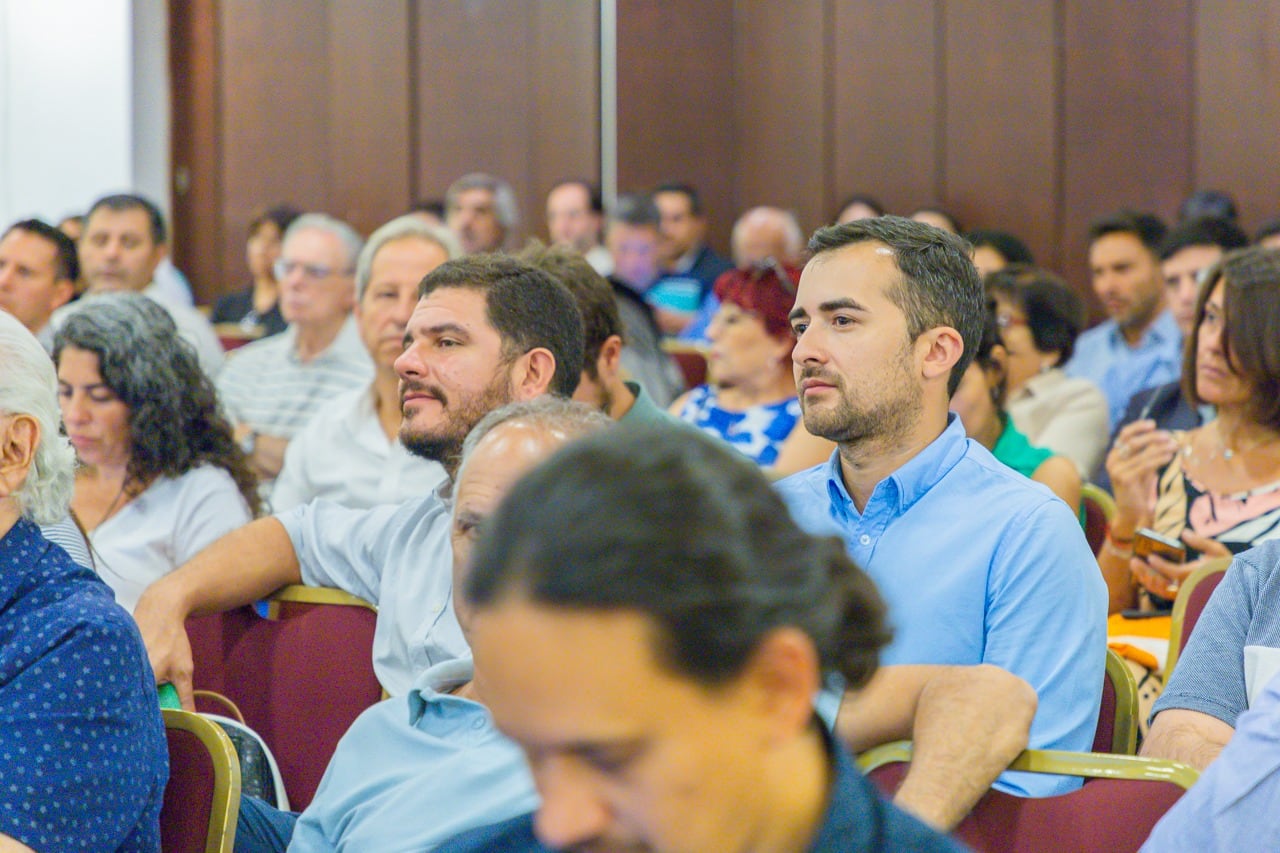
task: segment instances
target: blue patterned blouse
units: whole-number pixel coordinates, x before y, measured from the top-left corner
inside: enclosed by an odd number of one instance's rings
[[[800,403],[796,397],[776,403],[752,407],[742,411],[729,411],[719,407],[717,390],[708,384],[692,389],[678,417],[705,432],[725,441],[763,467],[776,463],[782,443],[789,437],[801,415]]]

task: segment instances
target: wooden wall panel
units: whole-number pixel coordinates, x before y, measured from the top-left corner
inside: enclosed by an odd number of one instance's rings
[[[702,196],[710,223],[710,241],[719,251],[727,251],[729,229],[734,217],[734,176],[737,171],[734,143],[739,134],[734,122],[733,0],[701,0],[694,7],[657,0],[617,0],[618,128],[618,191],[645,190],[664,180],[680,180],[694,183]]]
[[[823,38],[827,5],[821,0],[798,0],[784,4],[763,0],[737,0],[734,6],[734,71],[733,86],[737,151],[732,213],[734,217],[753,205],[768,204],[795,210],[806,233],[825,223],[830,214],[826,200],[828,152],[825,115],[828,92],[824,51],[796,48]]]
[[[1058,243],[1057,52],[1055,48],[1055,0],[952,0],[945,5],[944,46],[945,91],[943,201],[968,227],[1001,228],[1021,235],[1041,263],[1056,265]]]
[[[559,177],[582,174],[598,179],[598,11],[595,4],[496,0],[417,0],[415,105],[417,196],[440,197],[454,180],[467,172],[486,171],[510,181],[521,204],[525,234],[544,232],[544,198],[549,185]]]
[[[870,193],[894,212],[903,213],[938,199],[943,192],[939,146],[942,110],[938,60],[938,0],[832,0],[834,11],[829,61],[834,75],[831,114],[833,125],[833,162],[827,206],[832,215],[841,197],[854,192]]]
[[[526,232],[546,241],[545,197],[553,183],[566,178],[585,178],[598,185],[600,178],[600,157],[599,4],[594,2],[567,2],[563,0],[537,0],[533,9],[532,100],[535,106],[530,137],[527,211],[529,224]]]
[[[1240,204],[1242,220],[1251,230],[1280,215],[1280,84],[1280,1],[1266,0],[1245,4],[1224,0],[1200,0],[1197,7],[1195,41],[1196,49],[1195,188],[1216,188],[1231,192]]]
[[[408,3],[381,3],[373,6],[366,0],[332,0],[327,6],[327,24],[330,37],[328,96],[331,191],[329,212],[348,221],[365,234],[407,209],[413,199],[411,181],[409,53],[411,39]]]
[[[222,158],[223,230],[219,251],[226,281],[217,288],[224,291],[243,287],[249,278],[244,259],[247,224],[257,208],[285,202],[310,210],[329,210],[333,187],[329,139],[329,81],[327,69],[330,47],[325,0],[223,0],[221,8],[223,94],[220,117],[224,145]]]
[[[1076,283],[1086,282],[1087,226],[1092,219],[1124,206],[1148,210],[1170,218],[1192,183],[1192,17],[1190,0],[1134,0],[1121,4],[1100,0],[1065,0],[1063,17],[1064,71],[1061,271]]]
[[[223,290],[225,269],[219,254],[222,230],[222,200],[220,167],[222,156],[219,98],[221,89],[218,20],[214,0],[171,0],[169,7],[172,143],[171,159],[174,185],[170,244],[174,263],[188,275],[198,301],[208,302]]]

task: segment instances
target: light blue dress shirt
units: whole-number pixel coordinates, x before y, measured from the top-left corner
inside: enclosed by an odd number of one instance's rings
[[[1029,741],[1034,748],[1089,751],[1098,720],[1106,645],[1107,590],[1075,514],[1046,488],[1010,470],[965,434],[959,419],[951,413],[945,431],[922,452],[878,484],[860,515],[842,481],[838,452],[828,462],[780,481],[777,486],[798,524],[813,534],[843,537],[851,556],[873,578],[888,606],[895,638],[882,655],[882,664],[994,664],[1027,680],[1038,693],[1039,703]],[[1074,789],[1079,779],[1006,773],[996,787],[1013,793],[1043,796]]]
[[[368,601],[379,607],[373,643],[373,664],[377,677],[390,696],[404,696],[418,675],[436,663],[470,654],[452,607],[452,554],[449,536],[451,508],[444,497],[449,486],[447,481],[428,496],[396,505],[357,511],[320,499],[275,517],[287,530],[300,564],[303,581],[306,585],[336,587]]]
[[[1076,341],[1072,358],[1063,368],[1068,376],[1087,379],[1097,384],[1108,400],[1110,424],[1113,431],[1124,414],[1130,398],[1141,390],[1178,380],[1181,373],[1183,338],[1171,311],[1166,310],[1160,314],[1146,331],[1136,347],[1130,347],[1114,320],[1108,320],[1081,334]]]
[[[485,706],[447,692],[472,680],[472,660],[466,657],[435,665],[421,676],[408,696],[385,700],[362,713],[339,743],[310,806],[299,817],[288,851],[423,851],[461,832],[499,822],[535,809],[539,805],[535,787],[520,748],[497,730]]]
[[[1194,851],[1198,853],[1255,850],[1273,850],[1280,847],[1280,675],[1268,683],[1253,708],[1240,715],[1235,733],[1222,752],[1195,784],[1158,823],[1142,849],[1148,853],[1172,851]]]

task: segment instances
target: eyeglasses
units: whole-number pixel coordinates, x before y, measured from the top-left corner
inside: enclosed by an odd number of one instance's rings
[[[282,280],[294,272],[300,271],[304,279],[311,281],[320,281],[339,274],[350,274],[351,270],[340,270],[328,266],[290,261],[280,257],[273,263],[272,270],[276,280]]]
[[[1029,322],[1024,318],[1017,317],[1006,313],[996,314],[996,323],[1001,330],[1016,326],[1027,326]]]

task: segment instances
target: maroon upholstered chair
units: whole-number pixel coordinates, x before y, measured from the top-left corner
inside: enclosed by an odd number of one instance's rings
[[[1096,485],[1091,483],[1084,483],[1082,487],[1081,502],[1085,515],[1084,529],[1087,541],[1096,557],[1100,553],[1109,529],[1110,522],[1116,511],[1114,498]]]
[[[1092,853],[1099,851],[1119,853],[1137,850],[1160,818],[1198,777],[1198,772],[1191,767],[1173,762],[1129,756],[1026,750],[1008,768],[1014,770],[1084,776],[1084,784],[1073,792],[1045,798],[1023,798],[992,789],[951,834],[979,853]],[[905,776],[910,756],[910,744],[898,743],[868,751],[858,761],[884,795],[891,796]]]
[[[163,713],[169,750],[170,775],[164,794],[161,815],[161,832],[162,848],[167,853],[228,853],[232,850],[240,798],[240,770],[234,747],[221,728],[197,714],[166,708]]]
[[[693,388],[706,383],[708,368],[704,349],[697,345],[679,341],[668,340],[663,342],[663,348],[675,361],[684,379],[686,388]]]
[[[259,734],[270,748],[278,764],[292,810],[301,810],[309,804],[338,741],[362,711],[382,698],[382,689],[372,668],[372,644],[377,612],[366,602],[337,590],[295,586],[279,591],[271,600],[271,618],[262,618],[250,606],[219,615],[219,623],[188,624],[195,664],[195,687],[223,694],[239,708],[247,725]]]
[[[1137,686],[1133,675],[1124,661],[1116,652],[1107,649],[1102,696],[1099,718],[1091,751],[1095,753],[1111,753],[1123,755],[1132,755],[1136,753],[1138,712]]]
[[[1191,574],[1182,584],[1177,594],[1171,616],[1170,641],[1165,671],[1166,683],[1202,612],[1230,565],[1231,557],[1224,557],[1209,562]]]

